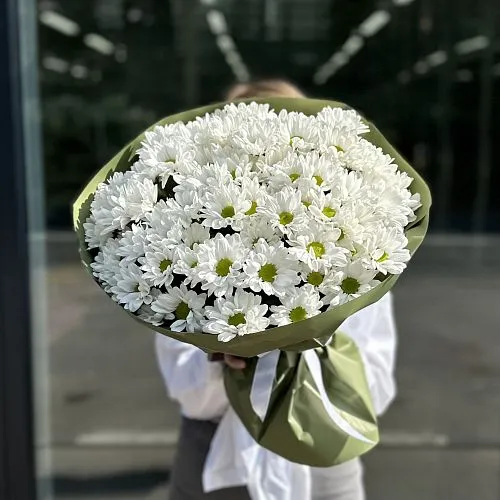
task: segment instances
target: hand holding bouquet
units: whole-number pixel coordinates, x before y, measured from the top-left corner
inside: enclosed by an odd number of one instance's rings
[[[75,204],[75,226],[79,234],[82,258],[102,289],[135,318],[158,331],[206,350],[250,357],[281,348],[270,369],[277,373],[262,412],[255,406],[252,392],[260,361],[254,360],[244,373],[226,377],[229,399],[249,430],[263,445],[291,459],[317,465],[332,465],[369,449],[377,440],[377,429],[358,354],[350,341],[338,334],[330,347],[326,347],[345,318],[377,300],[393,286],[426,232],[430,198],[426,185],[371,125],[367,124],[356,112],[336,103],[302,99],[272,99],[255,102],[214,106],[165,119],[129,145],[95,176]],[[318,417],[331,427],[333,443],[342,435],[343,457],[332,448],[298,441],[284,446],[282,440],[298,435],[295,428],[276,416],[283,410],[300,408],[293,396],[309,376],[319,392]],[[337,363],[337,370],[347,359],[357,361],[357,374],[345,372],[344,376],[361,379],[348,393],[339,392],[349,406],[325,402],[339,380],[315,374],[315,364]],[[273,415],[279,432],[265,418]],[[346,435],[352,437],[353,447],[345,446]],[[297,352],[318,348],[303,355]]]

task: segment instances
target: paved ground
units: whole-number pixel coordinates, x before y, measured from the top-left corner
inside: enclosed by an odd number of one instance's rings
[[[500,262],[498,242],[473,249],[469,240],[437,240],[423,249],[412,267],[397,286],[396,301],[400,340],[398,377],[399,397],[382,422],[383,444],[366,459],[368,500],[500,500]],[[151,332],[141,329],[106,299],[79,267],[71,245],[63,238],[51,246],[52,261],[48,276],[50,362],[51,448],[57,500],[166,499],[178,419],[175,405],[167,401],[155,364]]]

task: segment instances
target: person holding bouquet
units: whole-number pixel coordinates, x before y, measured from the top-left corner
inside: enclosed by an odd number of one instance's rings
[[[164,335],[156,334],[156,349],[158,362],[170,397],[179,403],[182,415],[182,421],[177,453],[170,483],[170,500],[248,500],[258,499],[319,500],[364,500],[362,464],[359,458],[331,467],[320,468],[312,467],[307,468],[308,483],[307,490],[303,484],[281,484],[277,481],[268,483],[235,467],[231,474],[207,465],[207,457],[216,455],[229,454],[235,457],[247,453],[247,449],[234,449],[239,441],[230,436],[219,436],[219,444],[214,448],[213,441],[221,421],[229,408],[223,377],[224,370],[244,370],[248,364],[245,359],[229,355],[211,357],[195,346],[175,340]],[[361,355],[375,411],[379,416],[387,409],[395,395],[394,369],[396,345],[396,332],[392,306],[392,296],[388,293],[378,301],[349,317],[339,329],[355,343]],[[296,87],[284,80],[266,80],[252,83],[235,85],[227,92],[227,101],[263,97],[305,97]],[[278,468],[286,468],[292,465],[281,457],[276,463]]]

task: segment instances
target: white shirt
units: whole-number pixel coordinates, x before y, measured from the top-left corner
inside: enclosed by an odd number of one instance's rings
[[[205,353],[196,347],[156,334],[156,347],[159,365],[170,397],[179,402],[182,414],[189,418],[203,420],[221,419],[205,465],[204,478],[205,491],[210,491],[231,486],[246,485],[253,500],[302,500],[310,498],[311,472],[309,467],[289,462],[256,444],[230,407],[224,388],[222,367],[220,363],[209,362]],[[395,396],[394,366],[397,339],[392,309],[392,297],[388,294],[379,301],[348,318],[339,329],[355,342],[363,360],[375,410],[379,416],[385,411]],[[332,467],[314,475],[314,480],[328,482],[328,476],[335,476],[336,467]]]

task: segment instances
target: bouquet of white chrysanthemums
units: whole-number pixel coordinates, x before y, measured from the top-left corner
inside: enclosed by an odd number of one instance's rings
[[[148,322],[179,332],[201,331],[218,335],[221,341],[304,320],[362,295],[379,284],[383,276],[402,273],[410,257],[404,228],[415,219],[415,210],[421,206],[419,193],[410,193],[411,176],[399,170],[391,157],[362,137],[369,129],[355,111],[326,107],[315,116],[284,110],[277,114],[266,104],[232,104],[191,122],[159,126],[147,133],[130,171],[116,173],[97,188],[85,228],[88,248],[97,250],[92,266],[95,277],[113,299]]]
[[[298,351],[325,344],[346,317],[384,295],[404,269],[425,232],[430,201],[426,186],[406,163],[358,113],[333,103],[305,100],[276,99],[266,102],[230,104],[193,111],[159,123],[131,144],[94,178],[75,206],[75,222],[80,235],[82,255],[100,286],[123,308],[158,331],[208,350],[250,356],[277,349]],[[216,345],[208,336],[227,343]]]

